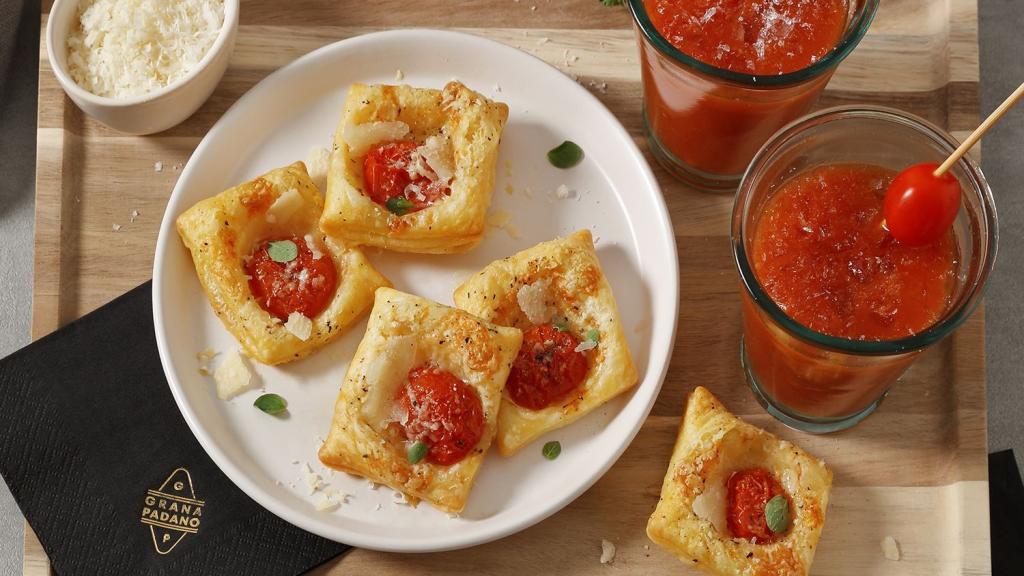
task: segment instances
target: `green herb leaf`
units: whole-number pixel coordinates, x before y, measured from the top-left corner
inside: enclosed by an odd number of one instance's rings
[[[567,140],[558,146],[550,150],[547,154],[550,163],[556,167],[563,169],[570,168],[580,163],[584,156],[583,150],[575,143]]]
[[[790,517],[789,503],[787,499],[784,495],[779,494],[768,501],[765,506],[765,518],[769,529],[774,533],[780,533],[786,531],[789,525]]]
[[[601,335],[597,329],[591,328],[586,333],[586,339],[598,343]]]
[[[254,406],[266,413],[272,415],[278,415],[287,410],[287,403],[284,398],[276,394],[268,393],[260,396],[254,401]]]
[[[286,263],[295,259],[298,254],[298,246],[291,240],[271,241],[267,248],[267,253],[272,260],[279,263]]]
[[[409,462],[413,464],[419,463],[427,454],[429,447],[424,441],[416,441],[410,445],[407,451],[407,457]]]
[[[561,451],[561,446],[559,441],[551,441],[546,443],[545,443],[542,449],[542,454],[546,459],[550,460],[554,460],[560,455]]]
[[[624,0],[601,0],[602,4],[607,7],[622,5]]]
[[[554,328],[560,332],[568,332],[570,328],[567,319],[558,319],[553,324]]]
[[[411,211],[414,206],[411,200],[403,197],[397,196],[388,199],[386,202],[386,208],[394,214],[401,216]]]

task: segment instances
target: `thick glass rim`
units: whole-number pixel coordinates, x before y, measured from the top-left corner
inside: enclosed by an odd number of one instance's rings
[[[968,156],[963,156],[955,166],[960,167],[971,183],[973,191],[964,193],[976,194],[980,197],[978,219],[984,222],[987,229],[987,242],[976,249],[984,249],[984,260],[962,296],[959,305],[938,323],[915,335],[900,339],[881,341],[863,341],[832,336],[812,330],[789,317],[767,294],[757,279],[749,262],[743,239],[746,235],[744,218],[749,208],[747,200],[752,192],[750,188],[753,177],[764,169],[768,162],[783,145],[807,129],[829,122],[858,118],[887,121],[910,127],[951,153],[959,143],[943,130],[924,119],[895,109],[877,106],[842,106],[825,109],[800,118],[781,129],[757,153],[743,176],[734,201],[731,238],[734,260],[741,279],[749,295],[761,309],[789,333],[812,345],[848,354],[863,355],[891,355],[920,350],[945,338],[969,317],[980,303],[996,258],[998,243],[998,220],[991,190],[979,166]]]
[[[754,75],[737,72],[714,66],[701,61],[681,51],[674,46],[658,31],[649,17],[643,0],[628,0],[627,4],[635,22],[645,38],[663,54],[681,64],[708,75],[754,88],[787,86],[801,83],[819,76],[835,67],[851,53],[866,33],[875,16],[880,0],[863,0],[863,7],[855,16],[846,34],[833,50],[816,62],[805,68],[788,73],[772,75]]]

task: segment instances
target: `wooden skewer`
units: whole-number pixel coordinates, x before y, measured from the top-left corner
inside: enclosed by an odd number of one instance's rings
[[[1024,96],[1024,83],[1022,83],[1014,92],[991,113],[933,173],[936,178],[939,177],[951,168],[969,149],[973,147],[986,132],[993,125],[1019,100]]]

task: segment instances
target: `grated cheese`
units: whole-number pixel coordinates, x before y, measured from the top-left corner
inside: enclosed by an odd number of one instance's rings
[[[185,76],[195,69],[214,43],[224,23],[224,0],[181,0],[173,2],[162,0],[84,0],[79,4],[77,19],[67,38],[67,59],[68,71],[76,83],[86,90],[99,96],[124,99],[140,96],[160,89]]]
[[[269,207],[266,214],[266,218],[269,223],[275,223],[279,222],[283,224],[287,223],[298,210],[303,207],[304,200],[296,188],[290,188],[279,196]]]

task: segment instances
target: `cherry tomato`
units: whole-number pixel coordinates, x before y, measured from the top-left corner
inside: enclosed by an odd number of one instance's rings
[[[764,511],[767,502],[776,495],[785,495],[784,490],[770,472],[762,468],[752,468],[734,472],[727,481],[727,525],[733,536],[748,539],[758,543],[771,543],[782,535],[774,533],[769,529]]]
[[[475,390],[450,373],[431,365],[423,365],[410,371],[407,384],[398,391],[395,400],[401,413],[407,414],[403,426],[406,439],[425,442],[429,447],[426,459],[432,463],[446,466],[459,462],[476,447],[483,435],[485,424],[482,403]]]
[[[894,238],[904,244],[917,246],[930,244],[941,238],[952,225],[960,208],[961,190],[958,180],[948,172],[938,177],[932,174],[939,166],[933,162],[912,166],[897,175],[888,188],[884,202],[884,213],[887,228]]]
[[[542,409],[561,401],[578,388],[585,378],[589,368],[586,354],[574,351],[581,341],[569,332],[560,331],[550,324],[534,325],[524,332],[523,342],[506,383],[506,388],[512,401],[519,406],[534,410]]]
[[[337,283],[337,270],[331,257],[324,251],[316,259],[302,237],[268,239],[258,244],[244,266],[249,277],[249,287],[258,304],[269,313],[284,322],[293,311],[312,319],[324,310],[333,297]],[[289,262],[277,262],[271,259],[268,250],[270,242],[289,240],[297,246],[297,256]]]
[[[420,146],[416,142],[408,140],[381,143],[371,148],[363,158],[363,175],[366,194],[377,204],[388,207],[391,211],[399,215],[417,211],[429,206],[443,196],[450,194],[450,189],[444,182],[432,180],[422,175],[410,176],[408,168],[413,152]],[[400,203],[387,203],[393,199],[401,199]]]

